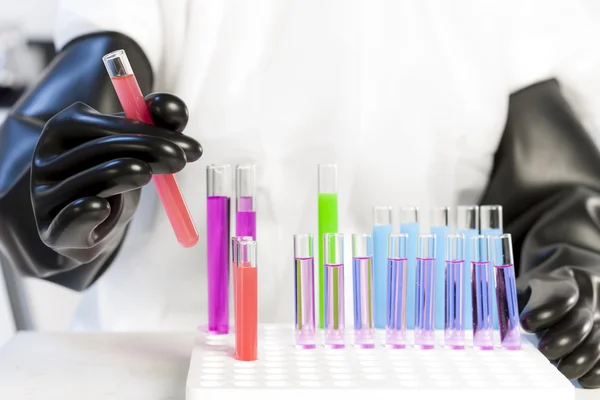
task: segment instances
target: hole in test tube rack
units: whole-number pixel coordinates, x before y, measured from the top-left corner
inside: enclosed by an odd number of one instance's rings
[[[234,381],[253,381],[257,379],[257,376],[252,374],[253,375],[245,375],[241,374],[243,375],[237,375],[234,377]]]
[[[217,381],[224,380],[224,376],[219,374],[203,374],[205,375],[201,375],[201,380],[210,381]]]
[[[340,381],[336,381],[334,382],[334,386],[341,387],[352,387],[356,386],[355,382],[348,380],[344,381],[344,380]]]
[[[201,386],[206,387],[220,387],[224,384],[222,382],[216,381],[202,381],[200,384]]]
[[[224,368],[210,367],[205,367],[201,369],[201,372],[204,374],[223,374],[225,373],[225,369]]]
[[[257,374],[257,370],[251,369],[234,369],[234,373],[236,376],[243,375],[255,375]]]
[[[402,386],[411,388],[418,387],[422,387],[423,385],[423,383],[419,381],[415,380],[413,381],[405,381],[401,382],[401,384]]]
[[[451,380],[449,381],[440,381],[433,383],[438,387],[455,387],[459,385],[459,383],[455,381],[451,381]]]
[[[368,374],[364,375],[365,379],[370,380],[383,380],[388,379],[388,375],[386,374]]]
[[[258,386],[258,383],[254,381],[235,381],[234,384],[235,386],[240,387],[253,387]]]
[[[332,378],[336,381],[353,380],[357,379],[357,376],[356,376],[352,374],[332,374]]]
[[[310,381],[304,380],[306,381],[301,381],[300,384],[301,386],[310,387],[317,387],[321,386],[321,382],[317,381]]]
[[[266,384],[267,386],[272,387],[284,387],[288,385],[288,382],[286,381],[268,381]]]

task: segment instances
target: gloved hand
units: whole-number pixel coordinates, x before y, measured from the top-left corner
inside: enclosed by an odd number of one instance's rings
[[[46,123],[34,152],[31,174],[31,196],[34,214],[40,236],[44,243],[58,253],[83,263],[90,262],[121,238],[138,205],[141,187],[149,183],[153,174],[171,174],[181,171],[186,163],[198,160],[202,153],[201,145],[193,139],[180,133],[187,123],[188,115],[185,103],[175,96],[156,92],[145,97],[156,127],[120,116],[101,114],[86,104],[76,103],[57,114]]]

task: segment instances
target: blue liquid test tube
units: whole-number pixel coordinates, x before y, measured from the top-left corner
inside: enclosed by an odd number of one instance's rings
[[[436,236],[431,234],[420,234],[417,240],[417,252],[415,318],[415,347],[422,349],[433,349],[435,346],[435,326],[434,322],[435,306],[435,261],[436,257],[435,250]]]
[[[345,347],[344,298],[344,238],[343,234],[337,233],[325,233],[324,239],[324,324],[325,347],[333,349],[340,349]]]
[[[431,222],[430,233],[436,235],[436,254],[439,255],[436,259],[436,277],[435,288],[436,292],[435,311],[435,328],[439,330],[444,329],[444,300],[445,286],[444,282],[445,268],[445,261],[443,257],[446,253],[446,236],[451,234],[450,211],[450,207],[436,207],[431,210]]]
[[[415,323],[415,298],[417,245],[417,238],[420,232],[419,211],[419,207],[401,207],[400,212],[400,233],[404,233],[408,235],[408,255],[407,259],[408,263],[407,282],[407,312],[406,319],[407,329],[414,329]]]
[[[444,343],[447,348],[456,349],[465,349],[465,336],[464,317],[465,313],[464,302],[464,280],[463,276],[465,272],[464,264],[465,240],[465,236],[461,234],[446,235],[445,279],[445,316]]]
[[[386,346],[392,348],[401,349],[406,347],[406,299],[407,287],[406,283],[407,275],[407,250],[408,234],[389,234],[388,249],[388,274],[387,279],[388,283],[387,294],[387,314],[386,337]]]
[[[360,348],[374,348],[375,344],[374,321],[374,298],[373,267],[373,249],[372,238],[370,234],[352,234],[353,283],[354,319],[354,346]]]
[[[480,207],[480,221],[481,235],[493,237],[503,235],[503,210],[501,205],[484,205]],[[493,295],[493,322],[495,331],[499,329],[499,321],[497,311],[497,306],[496,297]],[[490,283],[492,286],[491,290],[494,291],[494,279]],[[489,268],[492,272],[492,267]]]
[[[491,288],[490,282],[494,280],[490,266],[490,236],[478,235],[471,237],[472,260],[471,264],[472,298],[473,309],[472,313],[473,327],[473,345],[475,349],[482,350],[493,350],[493,339],[492,298],[496,295]]]
[[[479,235],[479,207],[476,205],[459,205],[457,208],[457,233],[465,236],[465,269],[463,277],[464,279],[465,301],[464,305],[465,309],[465,319],[464,323],[466,328],[471,329],[473,324],[472,313],[473,306],[472,299],[472,292],[471,273],[470,269],[472,258],[471,238],[475,236]]]
[[[386,310],[387,270],[388,246],[388,236],[393,232],[392,219],[392,207],[388,206],[375,206],[373,212],[373,245],[374,249],[373,256],[375,297],[375,328],[382,329],[386,327]]]

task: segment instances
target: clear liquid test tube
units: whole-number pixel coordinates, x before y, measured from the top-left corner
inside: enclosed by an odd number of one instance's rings
[[[517,350],[521,348],[520,328],[515,275],[512,247],[512,239],[510,234],[505,234],[491,238],[492,259],[495,272],[496,294],[501,345],[504,349],[511,350]]]
[[[436,277],[435,288],[436,292],[435,301],[435,326],[436,330],[440,330],[444,329],[445,307],[444,303],[445,299],[445,270],[446,236],[451,234],[451,207],[443,206],[445,207],[436,207],[431,209],[431,220],[430,233],[436,235],[436,254],[439,255],[436,259]]]
[[[451,234],[446,236],[445,278],[445,317],[444,340],[445,346],[452,349],[465,349],[464,307],[464,280],[463,276],[465,272],[464,264],[465,238],[463,234]]]
[[[345,348],[344,300],[344,235],[339,233],[328,233],[324,235],[324,259],[325,273],[324,284],[325,310],[324,314],[325,326],[324,330],[325,338],[325,347],[336,349]]]
[[[249,236],[256,240],[256,215],[255,202],[256,180],[256,169],[255,165],[238,165],[236,168],[236,236]]]
[[[415,326],[415,298],[417,254],[417,238],[420,232],[419,211],[419,207],[409,206],[400,208],[400,233],[404,233],[408,234],[408,250],[407,259],[408,263],[407,282],[407,310],[406,317],[407,329],[413,329]]]
[[[493,350],[493,338],[492,299],[495,295],[492,289],[493,285],[493,278],[492,271],[490,267],[490,241],[489,236],[477,235],[471,238],[472,259],[471,264],[472,299],[473,343],[474,349],[485,350]]]
[[[435,328],[434,324],[435,302],[435,281],[436,239],[435,235],[429,234],[419,234],[417,244],[417,260],[416,283],[415,333],[415,347],[422,349],[433,349],[435,345]]]
[[[382,329],[386,327],[386,299],[387,277],[388,241],[388,236],[393,232],[392,219],[392,206],[375,206],[373,210],[373,258],[374,280],[375,306],[374,304],[375,314],[375,328]]]
[[[237,360],[246,361],[253,361],[257,359],[258,324],[257,273],[257,242],[253,241],[238,241],[237,246],[238,246],[237,255],[238,261],[236,269],[237,279],[236,288],[237,292],[235,296],[237,300],[235,322],[235,356]]]
[[[407,252],[408,234],[389,234],[388,249],[388,262],[387,313],[386,336],[386,346],[392,348],[403,349],[406,345],[406,300],[407,286],[406,282],[407,274]]]
[[[315,316],[314,293],[314,257],[313,234],[299,234],[294,236],[295,289],[296,348],[312,349],[316,347],[315,332]]]
[[[463,275],[464,279],[464,294],[465,310],[464,321],[465,327],[471,327],[473,323],[472,316],[472,307],[473,309],[472,296],[471,272],[470,270],[472,257],[471,238],[474,236],[479,235],[479,206],[475,205],[459,205],[457,208],[457,233],[465,235],[465,270]]]
[[[374,330],[374,295],[373,272],[373,251],[372,238],[370,234],[352,234],[352,241],[353,274],[354,326],[354,341],[355,347],[364,348],[373,348],[375,345]]]
[[[208,289],[208,332],[225,335],[229,330],[229,313],[228,306],[229,272],[230,216],[230,193],[231,171],[229,165],[208,165],[207,170],[207,267]]]

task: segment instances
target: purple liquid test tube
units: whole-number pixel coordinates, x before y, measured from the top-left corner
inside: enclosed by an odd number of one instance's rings
[[[373,247],[372,236],[369,234],[352,234],[353,277],[354,315],[354,343],[355,347],[364,348],[375,348],[374,327],[374,304],[373,259]]]
[[[229,272],[230,214],[230,165],[209,165],[207,169],[207,267],[208,289],[208,332],[218,334],[227,334],[229,330],[228,293],[229,283]]]
[[[471,263],[472,301],[473,306],[472,310],[473,332],[473,348],[481,350],[493,350],[493,338],[492,299],[494,295],[492,288],[493,286],[493,277],[490,265],[490,241],[489,236],[477,235],[470,238],[471,255],[472,259]]]
[[[344,301],[344,238],[343,234],[337,233],[326,233],[324,236],[324,294],[325,301],[324,308],[324,325],[325,347],[335,349],[345,348]]]
[[[296,348],[312,349],[316,348],[315,331],[314,263],[314,255],[313,234],[300,234],[294,236],[294,253],[295,275],[295,314]]]
[[[435,285],[436,237],[432,234],[420,234],[417,239],[417,257],[415,311],[415,347],[422,349],[433,349],[435,346],[435,328],[434,324],[435,302]]]
[[[238,165],[236,168],[236,236],[249,236],[256,240],[256,221],[255,198],[255,165]]]
[[[507,350],[516,350],[521,349],[521,341],[519,316],[516,287],[516,281],[512,248],[512,239],[510,234],[504,234],[500,236],[495,236],[490,239],[491,243],[492,257],[495,274],[497,307],[500,332],[501,346]]]
[[[464,312],[465,314],[464,300],[464,272],[465,236],[461,234],[451,234],[446,236],[445,281],[445,318],[444,341],[445,346],[452,349],[465,349]]]
[[[386,347],[401,349],[405,348],[406,344],[406,314],[407,278],[407,252],[408,234],[390,234],[388,238],[387,306],[386,331]]]

